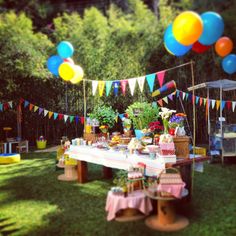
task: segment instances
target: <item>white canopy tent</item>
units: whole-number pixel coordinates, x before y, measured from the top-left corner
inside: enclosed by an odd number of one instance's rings
[[[207,98],[209,101],[209,89],[219,89],[220,91],[220,117],[222,117],[222,109],[223,111],[222,104],[222,95],[223,91],[225,91],[236,90],[236,81],[225,79],[222,80],[212,81],[199,84],[188,88],[188,91],[191,91],[196,90],[202,88],[206,88],[207,90]],[[208,110],[208,135],[210,135],[210,129],[211,131],[210,123],[210,119],[209,108]],[[220,135],[222,139],[223,137],[223,132],[222,123],[222,119],[220,119]],[[223,161],[223,153],[222,155],[222,163]]]

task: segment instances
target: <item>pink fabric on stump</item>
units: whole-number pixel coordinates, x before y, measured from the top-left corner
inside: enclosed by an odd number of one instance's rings
[[[157,192],[167,192],[171,194],[172,195],[177,198],[181,198],[182,196],[182,192],[185,186],[185,185],[184,181],[182,184],[158,184],[157,190],[159,191]]]
[[[108,212],[107,219],[109,221],[115,218],[117,212],[122,209],[130,208],[134,208],[140,210],[143,214],[147,215],[151,210],[152,212],[152,207],[150,199],[141,191],[135,191],[131,193],[126,197],[125,197],[121,195],[116,195],[109,191],[107,197],[105,210]]]

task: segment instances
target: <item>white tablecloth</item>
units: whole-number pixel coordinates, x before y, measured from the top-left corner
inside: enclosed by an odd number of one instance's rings
[[[77,160],[84,161],[112,168],[127,170],[132,166],[139,164],[137,163],[142,163],[146,165],[146,173],[144,173],[148,176],[156,176],[165,168],[165,164],[161,162],[157,159],[150,159],[148,155],[143,155],[129,154],[121,152],[110,150],[104,150],[89,146],[75,146],[71,145],[69,150],[65,153],[69,155],[69,157]]]

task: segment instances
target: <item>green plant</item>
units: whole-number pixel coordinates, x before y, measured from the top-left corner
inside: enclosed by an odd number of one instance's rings
[[[106,125],[110,128],[114,127],[115,119],[117,116],[117,112],[113,110],[114,109],[110,106],[108,106],[99,104],[95,106],[92,113],[89,114],[89,116],[91,119],[95,119],[100,122],[99,123],[100,127],[102,125]]]
[[[142,130],[140,129],[148,128],[148,124],[153,121],[155,121],[158,119],[159,115],[159,109],[158,107],[154,107],[150,104],[146,102],[141,102],[143,103],[137,102],[135,102],[126,109],[126,112],[131,120],[132,120],[134,128]]]
[[[114,177],[113,183],[117,186],[118,186],[122,188],[126,187],[127,181],[128,179],[128,175],[127,171],[123,170],[119,170],[121,171],[116,172],[115,179]]]

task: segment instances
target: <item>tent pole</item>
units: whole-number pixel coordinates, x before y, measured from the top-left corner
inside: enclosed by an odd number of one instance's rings
[[[224,164],[224,160],[223,145],[223,135],[222,120],[222,85],[221,83],[220,90],[220,128],[221,144],[221,156],[222,164]]]
[[[207,118],[208,122],[208,135],[210,135],[210,117],[209,108],[210,108],[208,104],[206,105],[208,105],[207,112],[208,120]],[[209,88],[207,88],[207,100],[209,103]]]
[[[191,194],[193,194],[194,177],[195,161],[195,152],[196,136],[196,117],[195,100],[195,90],[194,88],[192,92],[193,96],[193,102],[194,100],[193,105],[193,141],[192,139],[193,143],[193,157],[192,174],[192,181],[191,190]],[[195,83],[194,80],[194,74],[193,63],[194,63],[191,59],[191,68],[192,84],[193,88]]]

